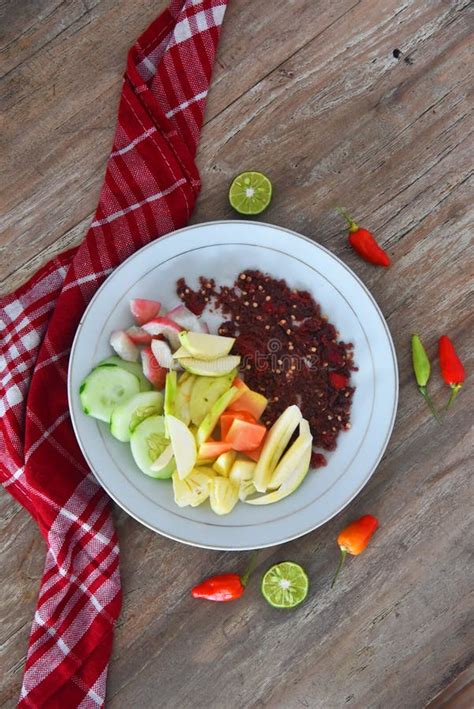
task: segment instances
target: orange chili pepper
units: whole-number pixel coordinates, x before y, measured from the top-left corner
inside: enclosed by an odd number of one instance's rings
[[[365,515],[351,523],[341,531],[337,538],[337,542],[341,550],[339,564],[332,582],[331,587],[333,587],[346,558],[347,553],[356,556],[363,552],[375,531],[379,525],[378,521],[373,515]]]
[[[444,335],[439,340],[439,356],[441,373],[446,384],[450,386],[452,390],[451,395],[446,408],[450,407],[461,388],[465,380],[465,369],[456,351],[452,342],[448,336]]]

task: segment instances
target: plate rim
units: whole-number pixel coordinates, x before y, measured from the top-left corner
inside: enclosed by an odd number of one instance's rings
[[[110,272],[94,294],[85,309],[78,324],[71,347],[68,365],[67,386],[68,409],[74,434],[82,453],[95,480],[116,504],[134,519],[157,534],[189,546],[221,551],[244,551],[260,548],[270,548],[302,537],[319,528],[338,515],[352,502],[368,483],[378,467],[391,439],[398,411],[399,397],[399,369],[395,346],[388,324],[380,307],[369,289],[357,274],[338,256],[321,244],[304,235],[285,227],[260,221],[245,219],[222,219],[191,224],[156,238],[135,251]],[[140,253],[150,248],[155,247],[158,243],[182,233],[207,227],[224,226],[229,224],[262,227],[279,231],[306,241],[311,246],[321,250],[343,267],[362,289],[371,302],[385,331],[392,356],[394,375],[394,392],[393,405],[384,443],[365,478],[339,509],[309,528],[276,541],[257,546],[242,546],[234,547],[191,541],[160,530],[140,517],[136,512],[132,512],[98,477],[83,445],[76,425],[72,400],[72,366],[75,352],[84,322],[110,278],[114,276]]]

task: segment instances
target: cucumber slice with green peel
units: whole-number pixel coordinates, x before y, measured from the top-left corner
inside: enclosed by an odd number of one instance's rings
[[[228,355],[211,361],[204,361],[193,358],[192,357],[180,358],[180,363],[183,368],[193,374],[210,377],[219,377],[229,373],[237,367],[239,366],[241,358],[236,355]]]
[[[224,376],[215,378],[205,377],[197,377],[193,388],[191,394],[190,404],[189,404],[191,420],[195,425],[199,426],[214,404],[225,392],[229,390],[238,370],[233,369],[230,373]]]
[[[157,479],[165,479],[170,478],[176,468],[174,460],[172,460],[163,468],[158,471],[152,470],[151,466],[161,455],[169,445],[169,440],[166,436],[165,429],[164,417],[157,415],[148,418],[138,425],[131,435],[130,443],[131,447],[131,451],[135,462],[142,472],[150,477]]]
[[[134,396],[139,392],[139,381],[137,377],[124,369],[116,366],[95,368],[84,380],[80,387],[79,393],[83,412],[95,418],[109,423],[114,409]]]
[[[151,384],[144,375],[140,364],[136,362],[130,362],[123,360],[118,356],[114,355],[98,364],[97,367],[109,367],[116,366],[134,375],[139,379],[140,391],[149,391],[153,388]]]
[[[140,392],[123,404],[115,408],[112,413],[110,423],[111,432],[114,437],[123,442],[129,442],[131,434],[140,423],[147,418],[154,415],[161,414],[163,410],[163,397],[162,393],[153,391],[147,392]]]

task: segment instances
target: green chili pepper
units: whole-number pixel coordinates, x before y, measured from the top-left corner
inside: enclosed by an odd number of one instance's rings
[[[417,334],[413,334],[411,340],[412,360],[413,368],[420,393],[423,395],[432,413],[438,422],[440,421],[439,415],[435,408],[427,390],[427,385],[430,377],[431,367],[429,358],[419,336]]]

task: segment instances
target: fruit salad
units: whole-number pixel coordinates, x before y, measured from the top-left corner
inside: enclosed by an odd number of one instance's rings
[[[229,514],[239,501],[254,505],[276,503],[296,490],[307,474],[310,466],[313,438],[308,421],[303,418],[300,408],[294,404],[286,408],[270,427],[261,422],[268,402],[263,393],[252,390],[238,373],[242,357],[231,353],[236,338],[210,333],[205,321],[181,304],[163,314],[159,301],[134,298],[129,305],[135,323],[126,330],[114,331],[109,338],[114,354],[97,365],[81,384],[79,394],[84,413],[109,425],[111,435],[129,446],[136,465],[143,474],[158,480],[171,480],[175,502],[180,507],[201,505],[208,500],[212,510],[218,515]]]

